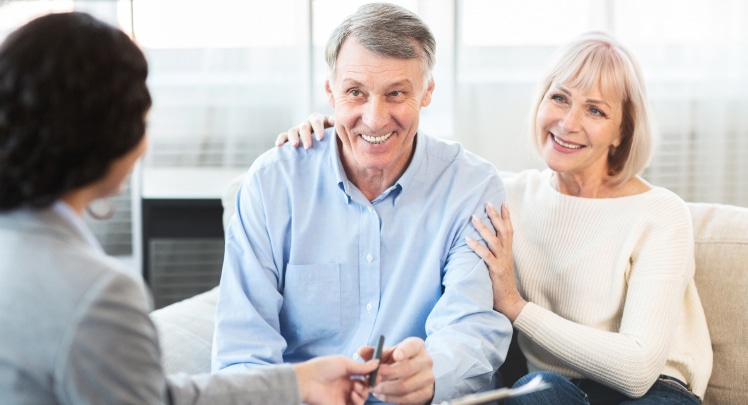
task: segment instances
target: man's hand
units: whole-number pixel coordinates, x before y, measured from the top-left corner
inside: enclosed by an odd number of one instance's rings
[[[297,376],[302,402],[312,405],[363,405],[368,395],[368,383],[362,378],[350,378],[354,376],[362,376],[376,369],[379,362],[375,360],[364,363],[360,363],[342,356],[324,356],[293,365]]]
[[[393,347],[388,347],[383,350],[380,366],[372,392],[379,400],[400,405],[408,405],[413,404],[422,405],[430,400],[434,394],[434,383],[435,379],[432,368],[433,364],[432,358],[426,350],[424,341],[420,338],[410,337]],[[374,348],[368,346],[360,349],[358,354],[365,359],[372,359]]]
[[[309,149],[312,144],[312,131],[316,136],[317,141],[323,139],[324,135],[324,129],[334,125],[334,118],[331,116],[327,116],[317,113],[311,113],[305,121],[285,132],[279,134],[276,139],[276,146],[280,146],[287,142],[291,143],[295,147],[299,146],[300,140],[303,145],[304,149]]]

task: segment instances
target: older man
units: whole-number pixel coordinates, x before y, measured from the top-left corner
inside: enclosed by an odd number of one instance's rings
[[[504,187],[492,165],[453,143],[431,137],[418,130],[420,108],[429,106],[434,88],[432,73],[436,43],[428,27],[413,13],[392,4],[368,4],[344,21],[329,38],[325,55],[331,74],[325,86],[336,124],[323,139],[308,150],[286,146],[266,152],[253,163],[237,194],[237,212],[228,229],[214,344],[213,369],[239,369],[255,365],[301,361],[324,354],[342,353],[370,359],[372,345],[381,334],[387,342],[373,392],[378,400],[400,404],[420,404],[447,399],[485,388],[504,358],[512,334],[507,318],[492,309],[492,287],[484,262],[466,245],[465,236],[481,239],[470,223],[473,214],[488,223],[484,207],[489,202],[498,207],[505,201]]]

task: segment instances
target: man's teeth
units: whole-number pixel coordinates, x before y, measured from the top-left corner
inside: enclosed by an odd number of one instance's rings
[[[553,140],[558,144],[566,148],[573,149],[577,149],[582,148],[582,145],[569,144],[569,143],[564,142],[558,138],[554,135],[552,135]]]
[[[370,143],[376,144],[380,144],[387,140],[392,134],[392,132],[391,132],[382,136],[376,137],[363,134],[361,134],[362,138],[366,141]]]

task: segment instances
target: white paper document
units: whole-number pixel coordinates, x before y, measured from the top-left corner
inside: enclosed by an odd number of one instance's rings
[[[537,376],[524,385],[514,388],[502,388],[474,394],[469,395],[448,401],[443,401],[437,405],[474,405],[483,404],[487,402],[514,397],[531,393],[550,388],[551,384],[542,380],[541,376]]]

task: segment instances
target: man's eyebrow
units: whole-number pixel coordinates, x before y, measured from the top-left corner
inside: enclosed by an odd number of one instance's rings
[[[344,78],[341,82],[349,86],[360,87],[362,84],[358,81],[354,79],[346,78]]]
[[[387,88],[398,87],[412,87],[412,81],[407,79],[403,79],[386,85]],[[363,87],[362,83],[355,79],[349,78],[344,78],[341,82],[348,86],[359,87]]]
[[[406,79],[402,79],[404,80],[397,81],[389,84],[387,87],[410,87],[413,85],[412,84],[411,80]]]

